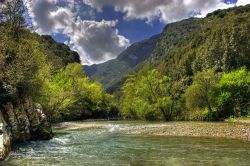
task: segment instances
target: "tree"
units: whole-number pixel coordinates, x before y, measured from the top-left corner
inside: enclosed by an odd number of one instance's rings
[[[0,62],[1,60],[0,69],[1,73],[0,88],[0,96],[2,103],[6,100],[17,100],[15,99],[24,95],[36,96],[43,81],[41,77],[41,71],[49,68],[50,64],[51,63],[47,63],[47,57],[40,48],[40,44],[35,37],[26,30],[23,30],[21,33],[25,35],[17,41],[8,36],[5,26],[0,26],[0,31],[1,35],[0,40],[1,41],[0,48]],[[38,77],[40,74],[40,78]]]
[[[186,101],[186,105],[189,110],[201,109],[203,110],[207,108],[209,112],[208,116],[208,120],[211,120],[211,116],[212,114],[215,101],[214,100],[214,96],[216,84],[218,80],[218,76],[215,74],[213,70],[209,70],[204,72],[199,72],[194,76],[192,85],[189,87],[187,89],[185,93]]]
[[[106,94],[100,84],[90,80],[84,75],[82,66],[78,63],[74,63],[68,65],[53,76],[47,82],[43,87],[42,94],[39,100],[47,109],[48,113],[52,119],[61,118],[65,118],[69,120],[81,119],[87,116],[94,116],[97,118],[107,116],[113,101],[112,96]]]
[[[236,117],[249,115],[250,113],[250,72],[244,67],[237,70],[227,73],[223,74],[223,75],[219,82],[216,86],[217,89],[216,102],[217,109],[219,110],[221,119],[222,118],[226,118],[232,116],[236,116]]]
[[[121,105],[122,114],[129,117],[140,118],[148,120],[152,120],[157,119],[162,116],[166,121],[171,120],[173,113],[174,102],[170,92],[171,79],[169,77],[161,75],[156,69],[151,70],[147,72],[147,73],[135,76],[132,76],[128,79],[123,87],[123,93]]]
[[[133,100],[135,99],[135,95],[134,95],[136,88],[134,85],[136,85],[136,76],[130,76],[126,81],[122,88],[122,97],[120,105],[122,115],[129,118],[136,119],[138,118],[137,111],[137,107],[136,109],[137,103],[136,105],[137,100]]]
[[[24,5],[22,0],[10,0],[12,1],[5,0],[7,1],[3,1],[1,6],[0,7],[0,24],[5,24],[3,25],[7,26],[10,31],[9,33],[13,38],[18,39],[19,37],[19,35],[20,29],[24,28],[26,26],[25,23],[25,19],[23,15],[25,11]]]

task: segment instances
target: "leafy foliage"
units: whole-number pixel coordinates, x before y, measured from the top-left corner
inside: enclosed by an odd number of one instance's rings
[[[246,68],[243,68],[224,74],[217,85],[217,91],[216,102],[219,113],[220,113],[219,116],[227,117],[234,116],[238,117],[243,116],[249,115],[250,113],[250,73]]]
[[[215,93],[214,95],[216,85],[218,78],[218,76],[211,70],[203,72],[201,72],[197,73],[194,78],[193,81],[192,85],[188,87],[185,94],[186,98],[186,105],[189,110],[198,109],[208,109],[209,113],[207,119],[211,119],[212,111],[213,113],[213,108],[215,104],[214,97],[215,99]]]
[[[67,45],[56,43],[50,36],[40,36],[36,33],[32,33],[23,26],[24,24],[22,1],[17,0],[15,1],[6,1],[6,5],[1,10],[0,35],[0,107],[2,107],[9,102],[16,104],[26,96],[30,96],[37,102],[41,103],[45,109],[46,112],[52,121],[65,119],[69,120],[80,119],[91,117],[99,118],[102,117],[107,117],[109,110],[114,107],[113,97],[105,93],[100,84],[89,80],[84,74],[82,66],[79,64],[80,60],[79,55],[75,52],[70,50]],[[16,32],[16,36],[12,34]]]
[[[148,120],[163,119],[167,120],[171,120],[173,113],[175,105],[174,97],[171,93],[172,87],[171,80],[169,77],[161,75],[155,68],[144,75],[132,76],[128,79],[123,87],[123,92],[124,96],[122,98],[121,106],[122,114],[128,117],[136,118],[140,118]]]
[[[45,105],[50,112],[52,117],[53,116],[56,118],[62,118],[70,120],[83,118],[90,117],[93,115],[98,115],[103,117],[107,116],[107,114],[110,108],[110,104],[109,104],[112,100],[109,95],[104,92],[100,84],[90,81],[83,73],[81,64],[73,63],[68,65],[65,69],[61,69],[58,73],[49,80],[47,80],[47,83],[43,86],[42,95],[39,100],[43,105]]]
[[[25,20],[23,16],[25,9],[23,5],[23,1],[21,0],[14,0],[10,1],[4,1],[0,2],[3,4],[0,7],[0,25],[3,24],[7,27],[8,32],[15,40],[19,38],[20,32],[19,30],[25,27]]]

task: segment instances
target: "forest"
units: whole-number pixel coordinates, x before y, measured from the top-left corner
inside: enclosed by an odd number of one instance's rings
[[[171,26],[166,26],[155,49],[150,57],[142,64],[138,66],[127,75],[124,83],[112,94],[107,94],[101,84],[87,77],[81,64],[79,55],[64,44],[57,43],[49,36],[41,36],[29,29],[24,17],[24,8],[21,0],[16,3],[10,3],[1,9],[0,22],[0,107],[3,108],[9,102],[16,104],[25,96],[29,96],[36,102],[42,105],[51,122],[70,120],[79,120],[91,118],[108,118],[112,116],[124,119],[159,120],[204,120],[208,121],[221,120],[232,117],[246,117],[250,115],[250,30],[250,5],[224,10],[215,11],[203,19],[187,19],[188,24],[193,24],[192,28],[180,24],[178,33],[171,33]],[[171,38],[180,40],[170,43]],[[173,35],[169,39],[169,32]],[[188,32],[182,37],[184,32]]]

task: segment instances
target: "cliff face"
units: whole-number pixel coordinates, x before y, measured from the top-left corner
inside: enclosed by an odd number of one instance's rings
[[[11,143],[31,140],[46,139],[50,139],[53,135],[51,127],[47,120],[46,116],[43,112],[41,105],[33,102],[32,98],[27,97],[20,101],[15,105],[13,103],[9,103],[5,104],[0,113],[0,159],[4,159],[8,154],[10,150]]]
[[[7,129],[7,124],[3,116],[2,112],[0,112],[0,160],[5,159],[8,154],[9,154],[11,145],[10,138],[10,133]]]

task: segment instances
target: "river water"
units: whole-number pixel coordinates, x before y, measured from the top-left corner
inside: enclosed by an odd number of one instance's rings
[[[55,128],[55,136],[52,140],[31,142],[15,145],[11,154],[8,160],[0,164],[8,166],[75,166],[88,165],[92,166],[131,165],[137,166],[141,165],[145,166],[164,165],[170,166],[187,165],[200,165],[249,166],[250,164],[250,143],[236,140],[203,138],[181,137],[170,137],[156,136],[138,135],[124,132],[124,129],[128,128],[132,125],[130,124],[115,122],[102,122],[99,124],[96,123],[91,127],[90,123],[88,123],[90,129],[86,129],[85,123],[81,122],[76,123],[72,123],[66,127],[59,127]],[[140,124],[131,124],[133,125],[140,127]],[[98,128],[92,128],[94,126]]]

